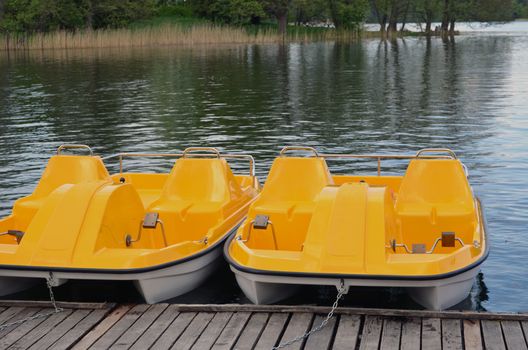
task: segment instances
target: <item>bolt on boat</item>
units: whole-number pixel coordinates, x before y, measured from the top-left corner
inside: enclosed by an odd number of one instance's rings
[[[108,157],[103,160],[119,160],[119,173],[110,175],[101,158],[86,145],[62,145],[49,160],[40,180],[32,194],[16,201],[9,216],[0,220],[0,295],[7,295],[27,288],[45,278],[56,286],[72,279],[97,280],[131,280],[149,304],[172,298],[192,290],[206,280],[218,265],[222,255],[222,246],[229,234],[234,232],[246,215],[250,204],[258,196],[259,184],[254,172],[254,160],[250,155],[232,154],[221,154],[217,149],[205,147],[186,148],[182,153],[168,154],[149,154],[123,153]],[[123,172],[124,160],[133,157],[163,157],[176,159],[169,173]],[[234,175],[228,161],[249,161],[249,174]],[[85,149],[89,155],[71,154],[78,149]]]
[[[351,155],[321,154],[311,147],[285,147],[274,161],[259,198],[251,204],[247,219],[225,244],[224,253],[240,287],[251,301],[258,304],[275,303],[292,295],[302,285],[333,285],[339,290],[359,286],[406,288],[412,298],[427,309],[439,310],[448,308],[462,301],[468,296],[481,265],[489,254],[482,205],[474,195],[467,177],[467,169],[452,151],[447,149],[424,149],[413,155]],[[377,160],[378,172],[375,176],[352,175],[334,175],[329,172],[326,160],[359,160]],[[381,161],[409,161],[404,176],[381,176]],[[310,152],[308,157],[295,156],[294,151]]]

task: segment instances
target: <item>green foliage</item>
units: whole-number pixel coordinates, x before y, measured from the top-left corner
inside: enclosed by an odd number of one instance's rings
[[[326,22],[329,17],[338,29],[353,30],[359,29],[369,13],[381,23],[406,20],[424,22],[439,21],[442,17],[446,0],[0,0],[0,31],[28,33],[58,30],[74,30],[88,28],[96,29],[101,28],[133,27],[166,23],[180,23],[185,22],[191,25],[198,22],[211,20],[223,23],[239,25],[255,24],[268,21],[278,21],[280,30],[285,30],[287,21],[306,24],[316,22]],[[450,21],[505,21],[517,18],[528,18],[528,0],[448,0],[447,14]]]
[[[528,19],[528,0],[516,0],[513,6],[513,18],[518,19]]]
[[[225,23],[241,25],[239,24],[247,24],[257,17],[263,17],[265,14],[262,5],[256,0],[218,0],[213,2],[208,10],[208,14],[213,20]]]
[[[7,0],[4,5],[3,19],[0,25],[1,30],[13,32],[27,32],[59,30],[72,30],[87,27],[97,28],[116,27],[123,27],[135,20],[150,16],[154,10],[155,0],[122,0],[118,1],[108,0]]]
[[[176,17],[193,17],[194,14],[193,7],[187,3],[164,1],[158,3],[157,8],[155,12],[157,16],[163,17],[167,17],[171,16]]]
[[[369,5],[368,0],[328,0],[331,14],[335,27],[339,29],[350,29],[354,30],[359,28],[366,18],[369,10]]]
[[[259,18],[265,16],[265,13],[261,2],[257,0],[192,0],[191,5],[195,15],[209,19],[218,22],[230,24],[246,24],[258,21]]]
[[[323,22],[328,18],[329,14],[327,3],[327,0],[293,0],[291,6],[291,11],[290,11],[292,20],[297,23]]]

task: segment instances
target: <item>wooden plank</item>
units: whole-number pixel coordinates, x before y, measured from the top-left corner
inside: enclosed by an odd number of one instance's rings
[[[141,336],[134,344],[131,349],[136,350],[141,350],[149,348],[161,335],[180,313],[170,304],[164,311],[151,325]]]
[[[441,350],[442,345],[441,340],[442,342],[441,333],[441,324],[440,319],[436,318],[426,318],[422,320],[422,334],[421,338],[422,342],[422,348],[430,350]]]
[[[506,349],[503,338],[501,326],[499,321],[481,320],[481,326],[485,348],[490,349],[497,350]]]
[[[400,346],[401,333],[402,329],[402,324],[400,320],[395,318],[387,318],[383,320],[383,328],[382,332],[380,350],[399,350]]]
[[[441,321],[442,329],[441,327],[442,335],[442,349],[447,350],[462,350],[463,346],[461,322],[460,320],[448,319],[444,319]]]
[[[246,325],[243,329],[233,349],[238,350],[252,349],[255,345],[259,339],[263,330],[267,323],[269,317],[269,313],[253,313],[250,318]]]
[[[501,324],[503,333],[507,348],[509,349],[528,350],[521,326],[521,324],[517,321],[502,321]]]
[[[138,338],[142,335],[167,307],[169,305],[165,303],[166,304],[155,304],[150,307],[147,311],[140,315],[140,316],[134,324],[123,333],[111,347],[113,349],[127,349],[131,347]]]
[[[326,350],[330,348],[333,336],[336,323],[336,317],[334,317],[328,321],[328,322],[321,330],[316,332],[309,336],[304,347],[305,350]],[[316,315],[312,325],[311,330],[318,326],[326,319],[326,315]]]
[[[24,309],[23,307],[10,307],[6,309],[2,311],[2,312],[0,315],[0,325],[2,325],[4,323],[8,323],[9,320]]]
[[[61,323],[55,327],[44,336],[38,341],[29,348],[31,349],[47,349],[60,338],[65,335],[68,331],[82,321],[86,316],[90,314],[90,310],[80,309],[73,312],[65,319]]]
[[[337,330],[333,345],[333,350],[355,349],[357,342],[360,328],[361,324],[361,317],[357,315],[342,315],[339,317],[339,321]]]
[[[268,350],[277,344],[283,332],[285,325],[289,318],[289,314],[279,313],[275,313],[270,316],[266,325],[254,349],[261,350]]]
[[[88,348],[93,344],[104,334],[116,323],[132,308],[132,305],[121,305],[114,310],[103,320],[94,328],[88,333],[74,346],[73,350],[84,350]]]
[[[99,322],[103,320],[102,324],[106,321],[105,317],[110,313],[111,309],[98,309],[91,312],[71,329],[61,337],[50,347],[54,350],[59,350],[68,349],[75,344],[81,340],[86,334],[92,330],[95,330],[100,323]],[[119,308],[115,309],[118,310]]]
[[[140,304],[134,306],[104,333],[91,347],[91,349],[107,349],[125,332],[134,324],[140,316],[149,309],[150,305],[146,304]]]
[[[232,348],[236,342],[239,337],[242,330],[248,321],[251,313],[247,312],[238,312],[233,315],[228,323],[216,341],[213,347],[214,350],[228,350]]]
[[[414,318],[410,318],[404,319],[402,326],[401,345],[401,350],[421,350],[421,329],[422,325],[421,319],[413,317]]]
[[[17,327],[23,323],[18,324],[15,322],[22,320],[26,318],[34,315],[42,311],[42,309],[38,308],[24,308],[18,312],[14,313],[11,318],[10,318],[3,324],[4,328],[0,330],[0,337],[2,337],[10,332]],[[12,324],[10,323],[15,323],[14,325],[7,327],[5,327],[8,324]],[[52,310],[48,310],[47,312],[51,311]]]
[[[522,327],[524,335],[526,340],[528,341],[528,321],[524,322],[521,322]]]
[[[367,316],[365,319],[360,345],[360,350],[377,350],[379,346],[380,342],[381,335],[383,322],[381,317],[373,316]]]
[[[27,349],[43,337],[52,330],[55,326],[59,324],[67,317],[72,313],[72,310],[65,309],[46,318],[44,321],[27,333],[21,338],[11,345],[10,349]]]
[[[210,349],[214,344],[219,336],[226,326],[226,325],[230,320],[233,314],[229,312],[221,312],[215,314],[213,318],[196,341],[192,346],[192,349]]]
[[[463,320],[464,335],[464,339],[465,349],[470,350],[482,350],[482,341],[480,324],[480,320]]]
[[[185,312],[178,315],[178,316],[169,326],[162,334],[153,345],[152,349],[159,350],[164,350],[169,349],[172,345],[182,334],[187,328],[196,316],[197,314],[193,312]]]
[[[29,320],[19,325],[14,328],[8,333],[1,337],[0,342],[0,349],[5,349],[17,341],[28,333],[34,328],[46,320],[49,316],[47,317],[41,317]],[[37,313],[48,314],[54,310],[48,309],[38,310],[37,308]],[[19,313],[17,316],[21,315],[23,313]],[[35,315],[35,312],[31,313]]]
[[[521,321],[528,321],[528,313],[495,313],[472,311],[448,311],[416,310],[410,310],[363,308],[339,307],[334,314],[345,315],[361,315],[399,317],[435,318],[466,319],[514,320]],[[183,312],[256,312],[281,313],[297,313],[299,312],[321,314],[327,314],[331,309],[331,307],[319,306],[290,305],[278,305],[228,304],[216,304],[212,305],[208,304],[174,304],[178,311]]]
[[[186,350],[191,348],[192,346],[200,336],[209,323],[215,315],[214,313],[207,313],[198,313],[189,325],[184,332],[174,344],[171,349],[182,350]]]
[[[283,344],[306,333],[310,328],[314,315],[311,313],[296,313],[292,315],[292,316],[283,335],[281,336],[280,344]],[[287,349],[301,349],[303,345],[305,340],[301,340],[290,345]]]
[[[97,303],[75,302],[68,302],[58,301],[56,303],[58,307],[68,309],[85,309],[89,310],[100,309],[110,309],[116,306],[114,303]],[[40,301],[18,300],[0,300],[0,306],[7,307],[17,307],[50,308],[54,307],[52,301]]]

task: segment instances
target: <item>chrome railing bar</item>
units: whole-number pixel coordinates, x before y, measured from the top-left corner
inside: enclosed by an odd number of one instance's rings
[[[120,164],[120,173],[122,173],[123,163],[123,159],[126,157],[165,157],[170,158],[179,157],[183,157],[183,153],[120,153],[107,156],[102,158],[102,161],[117,158],[119,158]],[[255,162],[254,157],[250,155],[240,154],[223,154],[219,153],[220,158],[231,159],[245,159],[249,161],[249,175],[253,177],[255,176]],[[211,157],[213,154],[196,153],[195,155],[193,152],[192,157]]]
[[[306,146],[285,146],[287,147],[283,147],[279,154],[279,156],[284,156],[286,152],[293,151],[308,151],[313,153],[315,157],[319,157],[320,156],[316,149],[312,147]]]
[[[327,159],[340,159],[338,158],[347,159],[353,158],[362,159],[392,159],[397,160],[399,159],[404,160],[409,159],[413,159],[417,158],[416,155],[395,155],[373,154],[325,154],[319,153],[319,157]],[[432,155],[430,156],[420,156],[420,158],[435,159],[451,159],[451,156],[441,155]]]
[[[89,152],[92,157],[94,154],[92,150],[89,146],[82,144],[66,144],[59,146],[57,150],[57,155],[60,155],[63,150],[68,149],[87,149]]]

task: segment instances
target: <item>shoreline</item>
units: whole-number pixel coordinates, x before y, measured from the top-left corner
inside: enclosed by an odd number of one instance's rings
[[[265,28],[252,32],[246,28],[208,24],[201,24],[189,26],[184,26],[177,24],[164,24],[164,25],[140,28],[104,29],[92,31],[79,31],[75,32],[59,31],[44,33],[10,35],[6,34],[0,35],[0,51],[24,51],[39,50],[125,48],[154,47],[232,44],[258,44],[293,43],[324,42],[334,41],[351,42],[366,39],[384,39],[390,40],[405,37],[426,37],[425,33],[406,31],[397,33],[385,39],[379,31],[337,31],[333,29],[320,29],[292,27],[285,36],[278,34],[275,29]],[[432,33],[429,37],[439,37],[441,33]]]

